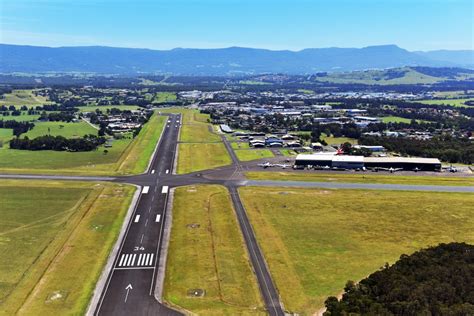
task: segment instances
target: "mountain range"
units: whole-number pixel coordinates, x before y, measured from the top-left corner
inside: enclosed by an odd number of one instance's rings
[[[0,73],[11,73],[77,72],[86,73],[136,75],[141,74],[204,75],[240,75],[270,73],[307,74],[322,72],[335,72],[374,69],[381,69],[408,66],[449,67],[459,67],[474,68],[474,50],[449,51],[445,50],[423,52],[406,50],[394,45],[371,46],[363,48],[311,48],[298,51],[257,49],[253,48],[232,47],[219,49],[188,49],[178,48],[170,50],[159,50],[94,46],[72,47],[46,47],[0,44]]]

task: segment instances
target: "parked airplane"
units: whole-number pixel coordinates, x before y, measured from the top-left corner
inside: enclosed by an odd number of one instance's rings
[[[446,171],[454,173],[458,171],[458,169],[454,166],[450,165],[449,167],[444,167],[442,168],[446,170]]]
[[[404,169],[402,168],[392,168],[394,167],[387,168],[381,167],[377,167],[372,170],[376,172],[381,171],[389,171],[390,173],[399,172],[397,171],[401,171]]]
[[[285,169],[289,167],[289,165],[285,164],[275,164],[275,166],[282,167],[280,168]]]
[[[264,168],[272,167],[276,166],[275,165],[268,162],[264,162],[266,163],[261,163],[257,165]]]

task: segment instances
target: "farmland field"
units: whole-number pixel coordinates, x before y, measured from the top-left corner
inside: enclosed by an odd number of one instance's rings
[[[457,107],[468,107],[468,105],[465,105],[464,102],[469,101],[474,101],[474,98],[462,98],[460,99],[451,99],[431,100],[420,100],[415,102],[418,102],[428,104],[440,104],[449,105]]]
[[[31,139],[41,136],[47,135],[58,136],[62,136],[68,138],[72,138],[81,137],[85,135],[90,134],[97,135],[98,130],[94,128],[90,125],[83,121],[73,123],[61,122],[35,122],[34,128],[26,133],[21,135],[21,137],[27,136]]]
[[[251,269],[245,247],[231,203],[227,190],[221,186],[200,185],[180,187],[176,190],[173,205],[173,219],[164,289],[164,299],[171,304],[191,312],[203,315],[220,315],[265,314],[256,281]],[[205,291],[204,297],[193,297],[193,290]]]
[[[329,190],[290,188],[264,188],[246,187],[240,189],[241,196],[279,292],[286,310],[304,315],[312,315],[324,306],[324,300],[329,296],[341,293],[347,280],[358,281],[388,263],[394,263],[401,254],[411,254],[418,249],[444,242],[461,241],[474,243],[474,208],[474,198],[473,194],[453,193],[340,190]]]
[[[28,107],[33,107],[39,105],[47,104],[51,103],[45,97],[39,96],[35,96],[32,90],[13,90],[12,93],[5,94],[3,98],[0,98],[0,105],[7,105],[7,106],[11,105],[20,106],[24,105]]]
[[[104,147],[99,147],[98,151],[82,152],[36,151],[16,150],[5,148],[0,149],[0,171],[13,173],[76,174],[101,175],[122,174],[136,174],[144,171],[160,136],[167,118],[163,116],[153,115],[150,120],[142,129],[138,136],[134,139],[126,139],[114,140],[111,148],[107,148],[108,153],[104,153]],[[82,127],[74,131],[68,132],[71,136],[87,129],[88,131],[96,130],[84,122],[68,124],[77,124]],[[66,127],[61,130],[57,127],[57,132],[62,134],[66,131]],[[35,133],[37,126],[28,133]]]
[[[0,259],[0,315],[22,314],[41,315],[84,314],[90,299],[97,280],[107,259],[110,250],[117,237],[134,188],[130,186],[73,182],[9,180],[2,180],[0,184],[0,199],[2,203],[0,210],[1,221],[0,228],[0,251],[4,254]]]

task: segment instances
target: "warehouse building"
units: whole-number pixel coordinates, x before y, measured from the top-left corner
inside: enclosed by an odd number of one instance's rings
[[[337,155],[334,153],[319,153],[317,154],[301,154],[296,156],[295,163],[296,166],[327,167],[333,168],[356,169],[368,168],[366,169],[386,168],[401,169],[410,171],[414,170],[427,171],[441,171],[441,162],[435,158],[423,158],[401,157],[368,157],[344,155]]]

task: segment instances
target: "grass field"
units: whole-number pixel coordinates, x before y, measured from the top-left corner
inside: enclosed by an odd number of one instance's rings
[[[325,142],[329,145],[338,145],[348,142],[352,144],[358,144],[357,139],[345,137],[338,137],[328,136],[323,133],[321,137],[322,140],[327,141]]]
[[[163,103],[171,101],[175,101],[176,99],[177,98],[175,93],[169,92],[159,92],[157,93],[156,93],[153,99],[152,103]]]
[[[421,176],[380,173],[376,174],[372,173],[358,173],[352,174],[328,173],[322,173],[314,172],[310,173],[292,172],[247,172],[246,175],[248,179],[257,180],[271,180],[294,181],[332,182],[359,183],[375,183],[398,184],[423,185],[438,185],[461,186],[469,186],[474,185],[474,177],[461,177],[439,176]]]
[[[235,150],[235,153],[240,161],[247,161],[265,158],[270,158],[274,157],[273,153],[268,149],[244,149],[240,150]]]
[[[239,190],[274,280],[282,298],[286,310],[304,315],[311,315],[323,306],[324,300],[329,296],[341,293],[347,280],[358,281],[386,264],[395,262],[401,254],[411,254],[418,249],[443,242],[462,241],[474,243],[474,208],[474,194],[345,190],[329,190],[286,188],[264,188],[246,187]]]
[[[0,128],[0,142],[2,142],[3,146],[5,146],[7,141],[9,141],[13,136],[13,129]]]
[[[0,149],[0,172],[21,173],[68,174],[107,175],[132,174],[143,172],[155,147],[163,129],[167,117],[154,115],[150,120],[142,129],[139,135],[134,140],[128,139],[114,140],[112,148],[107,148],[108,154],[103,154],[104,147],[99,147],[98,151],[71,153],[73,152],[47,151],[35,151],[15,150],[6,148]],[[36,128],[29,132],[34,132]],[[70,123],[73,124],[82,124],[80,123]]]
[[[230,164],[231,160],[223,143],[181,143],[179,146],[177,173],[182,174],[224,166]]]
[[[11,105],[20,106],[24,105],[28,107],[46,104],[51,103],[44,97],[40,96],[36,96],[33,94],[33,90],[12,90],[12,93],[5,94],[0,100],[0,105],[7,105],[7,106]]]
[[[238,149],[249,149],[250,147],[249,143],[247,142],[231,142],[231,146],[232,148],[237,150]]]
[[[474,98],[464,98],[462,99],[453,99],[433,100],[419,100],[415,101],[418,102],[428,104],[440,104],[449,105],[457,107],[469,107],[463,103],[467,101],[474,101]]]
[[[410,123],[411,121],[411,119],[401,117],[393,116],[388,116],[386,117],[382,117],[382,122],[387,123]]]
[[[9,115],[7,116],[0,116],[0,120],[9,121],[7,120],[22,121],[33,121],[37,120],[40,116],[41,115],[28,115],[26,111],[22,112],[22,115],[18,116]]]
[[[195,142],[193,143],[200,142],[220,142],[221,139],[218,134],[212,133],[209,129],[210,124],[200,123],[185,124],[181,126],[180,137],[180,142]]]
[[[294,156],[298,154],[293,150],[289,149],[281,149],[280,152],[283,156]]]
[[[180,143],[178,147],[178,156],[177,173],[181,174],[210,169],[230,164],[231,159],[219,135],[212,132],[213,126],[208,123],[209,115],[201,113],[196,110],[179,107],[163,108],[159,111],[166,113],[178,113],[182,114],[182,125],[180,129]]]
[[[67,138],[74,138],[81,137],[85,135],[90,134],[97,135],[98,130],[94,128],[89,124],[83,121],[73,123],[61,122],[36,122],[34,128],[26,133],[21,135],[21,137],[27,136],[31,139],[41,136],[47,135],[58,136],[63,136]]]
[[[181,187],[176,190],[173,206],[173,229],[171,235],[164,289],[164,299],[174,305],[194,313],[202,315],[227,315],[264,314],[261,298],[256,281],[251,269],[243,241],[227,190],[221,186],[202,185]],[[205,290],[204,297],[194,297],[187,292],[194,289]]]
[[[140,108],[140,107],[133,105],[109,105],[107,106],[86,106],[78,107],[79,111],[82,112],[93,112],[97,110],[98,109],[102,111],[104,113],[108,110],[114,108],[118,109],[122,111],[127,110],[136,110]]]
[[[0,250],[4,255],[0,257],[0,314],[5,315],[21,314],[34,315],[47,315],[84,314],[96,283],[119,231],[134,188],[130,186],[73,182],[6,180],[0,182],[0,199],[2,203],[0,210],[1,221],[0,228]]]

